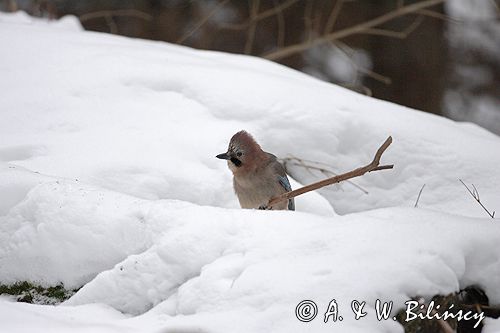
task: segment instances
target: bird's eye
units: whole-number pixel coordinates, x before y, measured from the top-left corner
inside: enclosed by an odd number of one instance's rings
[[[239,157],[243,156],[242,155],[242,152],[237,152],[236,156],[237,155]]]

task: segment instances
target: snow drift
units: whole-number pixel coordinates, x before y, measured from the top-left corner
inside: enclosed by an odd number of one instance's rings
[[[350,92],[273,63],[256,58],[203,51],[161,43],[80,31],[71,17],[51,25],[20,15],[0,14],[0,92],[0,282],[33,281],[41,284],[83,288],[62,306],[52,307],[0,302],[0,321],[10,332],[46,325],[64,332],[70,326],[93,331],[153,331],[158,330],[214,332],[377,331],[401,332],[401,325],[391,320],[378,322],[372,311],[376,299],[392,300],[398,309],[411,297],[450,293],[473,283],[484,288],[493,304],[500,302],[500,225],[486,216],[457,180],[475,183],[486,206],[493,208],[500,200],[500,156],[500,138],[474,125],[455,122]],[[376,149],[389,134],[395,140],[382,159],[395,165],[395,170],[373,173],[354,181],[368,193],[348,183],[296,198],[298,212],[240,210],[231,188],[231,176],[225,164],[213,156],[226,148],[230,136],[241,128],[250,131],[264,148],[280,157],[295,156],[328,164],[340,173],[370,162]],[[314,300],[321,309],[317,319],[306,324],[296,319],[295,306],[304,299]],[[321,317],[331,299],[336,298],[345,321],[324,324]],[[351,300],[367,300],[369,316],[357,322],[350,313]],[[320,177],[296,165],[288,171],[297,182],[308,183]],[[417,209],[413,207],[421,185],[426,184]],[[497,321],[486,320],[486,329],[498,327]]]

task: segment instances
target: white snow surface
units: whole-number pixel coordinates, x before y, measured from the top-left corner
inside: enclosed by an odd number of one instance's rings
[[[394,301],[393,315],[410,297],[451,293],[474,283],[484,288],[492,304],[500,304],[500,223],[488,217],[457,179],[476,185],[484,205],[494,211],[500,200],[500,138],[475,125],[456,122],[354,93],[259,58],[195,50],[173,45],[82,31],[72,18],[49,23],[18,14],[0,14],[0,234],[0,283],[7,284],[26,280],[48,286],[62,283],[69,288],[84,287],[61,306],[26,305],[0,298],[0,332],[22,332],[45,328],[55,332],[77,331],[86,332],[402,332],[402,327],[392,319],[378,322],[374,314],[374,300]],[[391,134],[394,140],[381,161],[396,164],[394,170],[380,171],[352,180],[368,193],[348,183],[296,198],[297,212],[240,210],[231,187],[231,175],[224,162],[214,157],[226,149],[230,136],[242,128],[252,133],[263,148],[282,158],[289,156],[320,162],[341,173],[370,162],[377,147]],[[305,299],[314,300],[319,308],[318,317],[307,324],[295,318],[295,306]],[[288,171],[296,181],[309,184],[322,176],[296,165]],[[337,300],[343,321],[323,323],[323,316],[331,299]],[[355,321],[349,305],[352,300],[366,301],[367,317]],[[487,332],[498,331],[498,320],[485,320]],[[426,183],[417,208],[413,207],[420,188]]]

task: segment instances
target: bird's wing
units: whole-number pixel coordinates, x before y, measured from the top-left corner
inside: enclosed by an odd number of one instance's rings
[[[288,192],[292,190],[290,183],[286,175],[282,176],[278,176],[278,178],[279,182],[284,189]],[[288,210],[295,210],[294,200],[293,198],[288,200]]]
[[[286,173],[285,169],[281,163],[279,163],[275,155],[271,154],[272,153],[267,153],[270,162],[275,171],[278,175],[278,180],[281,186],[288,192],[292,190],[289,180],[286,175]],[[288,210],[295,210],[294,198],[288,200]]]

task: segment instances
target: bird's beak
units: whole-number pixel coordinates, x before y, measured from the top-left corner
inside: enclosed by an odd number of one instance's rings
[[[228,160],[230,159],[230,157],[227,153],[223,153],[218,155],[217,154],[216,158]]]

